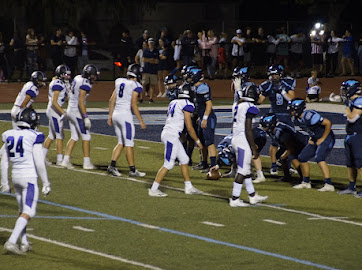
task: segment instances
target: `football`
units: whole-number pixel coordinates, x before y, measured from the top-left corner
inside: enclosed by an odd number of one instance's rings
[[[211,170],[206,174],[206,178],[209,180],[218,180],[221,176],[221,172],[220,174],[219,170]]]

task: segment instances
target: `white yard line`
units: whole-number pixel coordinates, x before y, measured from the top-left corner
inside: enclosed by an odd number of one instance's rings
[[[286,223],[284,222],[277,221],[269,219],[263,219],[263,221],[270,223],[276,224],[279,225],[286,225]]]
[[[206,225],[218,227],[224,227],[225,225],[217,223],[215,223],[207,221],[202,221],[204,222],[200,222]]]
[[[101,150],[108,150],[108,148],[100,147],[94,147],[94,149]]]
[[[81,226],[73,226],[73,230],[74,229],[86,232],[95,232],[95,230],[86,228]]]
[[[60,246],[70,249],[71,249],[95,255],[121,262],[133,265],[142,267],[147,269],[158,270],[162,270],[162,268],[161,268],[140,262],[135,261],[112,255],[92,250],[80,247],[75,246],[70,244],[63,243],[58,241],[49,239],[31,234],[27,234],[28,237],[31,238],[41,241]],[[11,229],[0,227],[0,231],[3,231],[11,233],[12,231]]]

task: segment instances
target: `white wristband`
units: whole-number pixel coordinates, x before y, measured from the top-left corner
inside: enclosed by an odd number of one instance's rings
[[[204,115],[203,118],[203,120],[207,120],[208,119],[208,115]]]
[[[200,144],[201,143],[199,139],[196,141],[196,144]]]

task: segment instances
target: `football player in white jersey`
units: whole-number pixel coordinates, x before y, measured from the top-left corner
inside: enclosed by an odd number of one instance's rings
[[[62,107],[67,98],[70,87],[71,72],[68,66],[64,65],[59,65],[55,71],[55,76],[52,81],[49,85],[49,91],[48,98],[49,100],[46,113],[49,120],[49,133],[44,143],[43,148],[44,157],[46,157],[48,150],[55,138],[56,142],[57,160],[56,165],[60,166],[63,159],[63,148],[64,130],[63,132],[64,121],[66,117],[66,112]]]
[[[191,137],[196,143],[200,150],[203,147],[192,125],[191,115],[195,109],[194,104],[189,101],[191,92],[190,85],[186,84],[179,88],[178,93],[178,98],[171,101],[168,108],[166,123],[161,134],[161,141],[165,144],[164,159],[164,165],[159,169],[152,186],[149,190],[149,196],[156,197],[166,197],[168,195],[158,189],[161,182],[169,171],[174,167],[176,157],[179,161],[181,170],[185,183],[185,194],[202,194],[202,192],[194,187],[193,186],[190,180],[188,162],[189,164],[189,158],[180,140],[180,135],[183,130],[185,125]]]
[[[249,195],[249,204],[255,204],[264,201],[269,197],[267,196],[261,196],[255,193],[255,191],[251,177],[251,163],[252,159],[257,159],[259,155],[253,136],[252,129],[252,119],[258,114],[259,110],[255,105],[258,101],[259,93],[258,89],[256,85],[248,85],[238,91],[241,100],[237,103],[234,103],[233,108],[234,123],[233,124],[233,131],[232,146],[236,154],[237,168],[237,174],[234,181],[232,193],[232,197],[229,201],[229,205],[232,207],[242,207],[250,205],[239,199],[243,184],[245,184],[245,187]]]
[[[5,150],[1,160],[1,182],[8,182],[8,173],[9,163],[12,163],[12,174],[11,178],[15,191],[16,199],[18,203],[19,211],[19,215],[14,228],[10,237],[4,246],[5,250],[18,255],[22,255],[26,252],[31,249],[26,234],[26,227],[30,219],[35,216],[39,192],[37,179],[39,175],[43,183],[42,192],[45,196],[49,194],[51,190],[48,178],[42,150],[42,144],[44,140],[44,134],[35,130],[38,124],[38,117],[36,112],[30,108],[25,108],[19,112],[16,123],[18,128],[5,131],[2,135],[2,140],[5,146]],[[20,238],[20,249],[17,243],[19,238]]]
[[[70,162],[70,156],[74,148],[75,144],[79,139],[80,135],[82,139],[83,156],[84,154],[83,169],[89,170],[96,169],[96,166],[91,163],[90,158],[90,147],[91,133],[90,135],[91,122],[87,115],[86,104],[86,100],[92,88],[93,81],[97,80],[100,73],[94,65],[88,64],[83,69],[82,75],[77,75],[74,79],[72,83],[68,105],[67,112],[66,112],[71,132],[71,137],[67,144],[64,157],[61,166],[70,169],[74,167]]]
[[[34,101],[38,95],[39,93],[39,88],[45,86],[45,81],[47,80],[46,76],[43,72],[39,71],[34,71],[31,75],[30,81],[25,84],[22,89],[19,93],[16,99],[12,109],[11,111],[11,115],[13,127],[15,129],[17,128],[16,121],[16,117],[18,113],[19,113],[21,109],[31,107]]]
[[[127,74],[127,78],[118,78],[115,82],[115,89],[109,101],[109,110],[108,125],[114,127],[116,135],[118,139],[118,143],[113,150],[111,163],[107,170],[108,173],[114,176],[121,176],[121,174],[116,167],[116,163],[124,147],[126,148],[126,156],[130,169],[129,176],[134,177],[144,177],[146,174],[135,169],[134,154],[134,146],[135,126],[134,128],[132,110],[140,122],[141,129],[146,129],[146,126],[139,111],[137,103],[138,101],[138,96],[142,91],[142,86],[139,82],[141,79],[141,67],[137,64],[133,64],[128,67]]]

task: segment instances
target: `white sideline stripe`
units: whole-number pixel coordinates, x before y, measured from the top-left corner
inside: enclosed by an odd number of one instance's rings
[[[142,146],[138,146],[138,148],[145,149],[150,149],[150,147]]]
[[[73,226],[73,230],[74,229],[86,232],[94,232],[95,230],[82,227],[83,226]]]
[[[42,237],[36,236],[31,234],[27,234],[28,237],[41,241],[56,245],[75,250],[91,254],[96,255],[110,259],[122,262],[129,264],[138,266],[149,269],[158,270],[162,270],[164,269],[154,266],[135,261],[130,260],[120,257],[88,249],[79,247],[69,244],[64,243],[54,240],[49,239]],[[11,234],[12,230],[13,229],[3,228],[5,227],[0,227],[0,231],[10,232]]]
[[[269,219],[263,219],[263,221],[275,224],[280,225],[284,225],[287,223],[283,222],[277,221]]]
[[[94,147],[94,149],[101,150],[108,150],[108,148],[98,147]]]
[[[139,226],[151,229],[159,229],[160,227],[148,224],[136,224]]]
[[[311,217],[313,218],[308,218],[308,220],[322,220],[326,218],[323,217],[319,217],[321,218],[315,217],[316,218]],[[338,219],[348,219],[348,217],[333,217],[331,218]]]
[[[217,223],[215,223],[207,221],[202,221],[204,222],[200,222],[206,225],[208,225],[217,227],[221,227],[225,226],[225,225]]]

